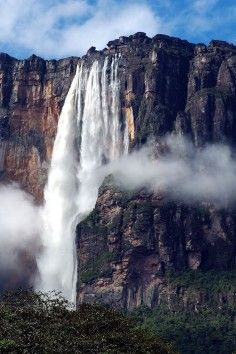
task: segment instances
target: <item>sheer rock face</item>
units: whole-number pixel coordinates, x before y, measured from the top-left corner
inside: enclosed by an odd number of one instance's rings
[[[72,79],[75,73],[76,66],[78,59],[74,58],[63,59],[58,61],[53,60],[47,61],[33,55],[28,60],[17,60],[5,54],[0,54],[0,128],[1,140],[0,144],[1,156],[1,179],[7,181],[17,181],[25,190],[34,195],[36,201],[42,201],[44,184],[46,179],[48,163],[50,160],[59,114],[70,85]]]
[[[167,274],[180,270],[193,269],[214,269],[218,271],[235,269],[236,237],[235,210],[217,210],[211,205],[202,205],[191,207],[182,204],[168,203],[163,196],[155,195],[143,191],[129,197],[109,183],[101,187],[94,212],[77,228],[77,244],[79,265],[78,302],[82,301],[111,303],[119,308],[133,308],[141,304],[152,306],[177,296],[187,306],[196,306],[203,294],[198,294],[193,302],[183,289],[172,289],[167,283]],[[103,61],[105,56],[120,55],[119,73],[121,92],[121,117],[128,120],[131,149],[141,145],[153,137],[157,139],[169,132],[190,136],[197,148],[209,142],[224,142],[234,145],[236,141],[236,47],[221,41],[213,41],[207,46],[203,44],[193,44],[163,35],[158,35],[151,39],[141,32],[129,37],[122,37],[110,42],[105,50],[97,51],[93,46],[82,59],[87,67],[95,60]],[[35,56],[23,61],[19,61],[4,54],[0,54],[0,117],[1,151],[0,157],[1,177],[4,181],[17,181],[41,203],[59,114],[76,69],[78,58],[70,58],[57,61],[46,61]],[[223,296],[230,301],[234,298],[229,294]]]
[[[43,190],[47,177],[47,170],[50,159],[60,111],[76,69],[78,59],[70,58],[57,61],[53,60],[47,61],[33,55],[28,60],[17,60],[3,53],[0,56],[0,178],[2,183],[16,182],[29,193],[33,195],[36,202],[41,203],[43,199]],[[34,277],[37,272],[35,257],[38,250],[28,246],[26,250],[20,251],[15,255],[16,259],[13,265],[13,269],[5,269],[1,263],[0,276],[0,289],[6,290],[17,288],[21,286],[32,286]]]
[[[169,202],[161,195],[152,194],[142,191],[130,196],[116,188],[112,183],[105,182],[100,191],[95,209],[87,219],[78,226],[77,241],[79,265],[78,270],[78,302],[99,302],[111,304],[116,307],[131,309],[141,305],[155,306],[161,303],[171,305],[176,301],[182,304],[182,308],[198,310],[210,296],[200,290],[189,293],[187,289],[171,284],[168,275],[179,271],[194,270],[213,270],[220,272],[235,270],[236,236],[236,213],[235,209],[219,210],[207,203],[193,206]],[[180,135],[188,135],[199,148],[208,143],[223,142],[234,146],[236,141],[236,47],[221,41],[213,41],[207,46],[200,44],[195,46],[187,42],[159,35],[151,39],[139,34],[130,38],[123,38],[109,43],[108,52],[122,52],[120,69],[122,102],[122,111],[129,123],[131,149],[144,143],[153,136],[156,140],[169,132],[175,132]],[[219,307],[222,302],[235,304],[235,291],[216,294],[214,299]],[[90,54],[90,59],[101,54],[94,51]]]
[[[178,297],[184,308],[197,306],[197,308],[203,306],[205,294],[198,291],[192,296],[184,289],[171,285],[170,274],[187,270],[214,270],[219,272],[236,270],[236,262],[235,256],[236,248],[236,210],[217,210],[214,206],[204,203],[194,206],[188,206],[181,203],[168,202],[163,195],[149,193],[145,190],[132,194],[123,191],[107,178],[100,189],[98,199],[94,211],[78,226],[77,233],[79,267],[78,276],[78,302],[103,302],[121,308],[132,309],[140,305],[155,306],[161,303],[171,303]],[[236,300],[233,291],[225,294],[215,294],[215,296],[225,296],[227,301],[232,303]]]
[[[122,37],[110,42],[105,50],[97,51],[93,46],[82,59],[85,66],[90,66],[94,60],[104,61],[105,56],[120,55],[119,73],[121,89],[121,114],[128,122],[131,148],[144,143],[153,136],[156,138],[174,130],[181,134],[187,134],[192,137],[196,146],[203,146],[206,142],[219,141],[235,143],[236,135],[236,102],[235,98],[236,56],[236,47],[221,41],[213,41],[207,46],[202,44],[194,45],[186,41],[162,35],[157,35],[151,39],[141,32],[129,37]],[[59,115],[78,63],[78,58],[46,61],[34,55],[26,60],[17,60],[3,53],[0,56],[0,164],[2,180],[18,182],[39,201],[42,201],[44,187]]]

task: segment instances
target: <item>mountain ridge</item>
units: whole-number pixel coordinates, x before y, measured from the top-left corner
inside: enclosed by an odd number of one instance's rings
[[[234,51],[236,50],[236,45],[232,43],[222,40],[214,39],[210,40],[208,44],[207,43],[199,42],[194,43],[187,40],[182,39],[179,37],[168,35],[161,33],[159,33],[152,37],[150,37],[144,32],[135,32],[137,33],[127,36],[123,35],[113,40],[110,40],[105,48],[98,50],[95,46],[91,46],[84,55],[80,56],[71,56],[59,58],[53,59],[55,58],[45,59],[39,55],[32,53],[29,57],[20,59],[8,54],[7,52],[0,52],[0,57],[5,56],[9,58],[14,60],[21,61],[27,60],[29,61],[33,59],[41,59],[47,62],[52,61],[58,61],[68,59],[82,59],[88,54],[96,52],[101,53],[101,54],[107,51],[107,49],[128,44],[132,42],[132,40],[136,39],[149,42],[149,43],[158,41],[162,41],[170,44],[173,43],[180,44],[184,44],[194,46],[202,45],[206,47],[213,47],[211,46],[220,47],[226,47]]]

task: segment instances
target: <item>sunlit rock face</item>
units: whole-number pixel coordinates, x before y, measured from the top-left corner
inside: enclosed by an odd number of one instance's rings
[[[2,180],[19,182],[24,189],[33,195],[37,201],[42,201],[43,197],[43,189],[47,176],[48,161],[50,161],[53,144],[57,127],[58,118],[73,77],[75,72],[78,59],[72,58],[56,61],[57,60],[46,61],[33,55],[26,60],[17,60],[5,54],[0,54],[0,116],[1,138],[1,150],[5,150],[2,156],[2,165],[1,176]]]
[[[18,60],[2,53],[0,57],[0,178],[2,183],[17,182],[22,188],[33,196],[36,203],[42,203],[44,186],[47,179],[47,173],[52,151],[59,115],[76,69],[78,58],[72,58],[56,61],[57,60],[46,61],[36,56],[32,56],[25,60]],[[40,252],[40,241],[33,240],[25,248],[20,239],[25,237],[19,231],[19,250],[15,250],[15,257],[11,265],[5,265],[1,258],[0,281],[0,290],[12,290],[21,286],[26,287],[33,286],[38,272],[35,256]],[[37,220],[31,220],[32,224]]]

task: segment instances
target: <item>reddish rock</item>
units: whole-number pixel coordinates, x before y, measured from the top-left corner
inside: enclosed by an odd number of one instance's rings
[[[78,59],[74,58],[46,61],[34,55],[26,60],[17,60],[5,54],[0,54],[0,114],[1,136],[4,143],[4,157],[2,178],[7,181],[17,181],[23,188],[34,196],[37,202],[41,202],[43,198],[43,188],[46,180],[48,164],[50,160],[52,149],[57,127],[58,117],[75,72]]]

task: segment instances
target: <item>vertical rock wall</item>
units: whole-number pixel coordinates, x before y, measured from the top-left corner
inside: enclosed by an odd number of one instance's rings
[[[1,137],[0,148],[2,152],[1,179],[4,181],[17,181],[27,191],[33,195],[38,202],[42,201],[44,184],[46,179],[48,163],[50,160],[59,114],[70,85],[72,79],[75,73],[78,58],[69,58],[56,61],[55,60],[47,61],[33,55],[26,60],[17,60],[5,54],[0,54],[0,131]]]

